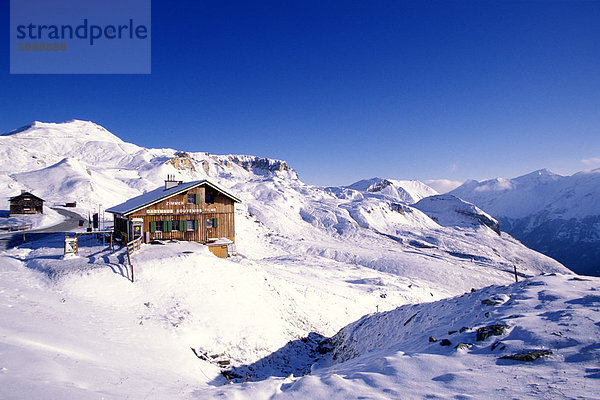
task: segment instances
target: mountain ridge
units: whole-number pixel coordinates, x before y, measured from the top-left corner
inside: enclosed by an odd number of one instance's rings
[[[560,264],[526,248],[506,234],[498,235],[493,221],[482,211],[449,198],[439,202],[435,217],[430,210],[422,211],[413,204],[438,193],[421,182],[386,179],[371,180],[366,187],[321,187],[304,184],[285,161],[246,155],[215,155],[205,152],[188,152],[172,149],[151,149],[114,139],[113,134],[92,123],[76,121],[63,124],[41,125],[16,135],[0,137],[0,182],[6,182],[5,200],[20,189],[33,191],[51,204],[76,201],[85,214],[99,208],[108,208],[161,186],[165,177],[169,174],[182,181],[209,179],[242,199],[236,220],[255,219],[258,224],[240,230],[238,248],[250,257],[260,249],[271,248],[275,253],[310,254],[342,262],[355,262],[379,271],[427,280],[441,293],[451,293],[488,283],[510,281],[514,262],[526,274],[533,275],[543,272],[567,272]],[[26,135],[37,135],[36,147],[27,146]],[[461,268],[448,273],[440,266],[447,263]],[[15,159],[23,161],[17,169],[13,167]]]
[[[600,168],[578,172],[569,176],[560,175],[548,170],[540,170],[511,179],[499,178],[481,181],[468,181],[450,193],[473,203],[484,209],[498,219],[503,229],[522,241],[527,245],[564,263],[578,273],[600,275],[600,251],[596,250],[600,241]]]

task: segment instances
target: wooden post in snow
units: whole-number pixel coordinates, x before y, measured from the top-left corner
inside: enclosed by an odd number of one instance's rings
[[[516,264],[513,264],[514,270],[515,282],[518,282],[518,277]]]

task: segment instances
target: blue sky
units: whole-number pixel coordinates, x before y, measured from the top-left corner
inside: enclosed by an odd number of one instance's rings
[[[403,179],[480,179],[500,176],[511,177],[546,167],[565,174],[600,165],[600,131],[600,1],[441,1],[437,2],[369,1],[272,1],[268,2],[184,1],[152,1],[152,75],[9,75],[8,40],[4,40],[4,63],[0,63],[0,131],[5,132],[33,121],[58,122],[75,118],[95,121],[127,141],[148,147],[168,147],[191,151],[250,154],[287,160],[305,182],[323,185],[340,185],[375,176]],[[1,0],[3,32],[8,32],[8,0]]]

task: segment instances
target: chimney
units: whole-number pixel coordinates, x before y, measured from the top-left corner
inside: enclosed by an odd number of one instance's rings
[[[23,194],[27,192],[26,190],[22,189],[21,190],[21,194]]]
[[[167,179],[165,181],[165,189],[163,190],[168,190],[177,186],[183,183],[184,182],[175,180],[175,176],[173,175],[167,175]]]

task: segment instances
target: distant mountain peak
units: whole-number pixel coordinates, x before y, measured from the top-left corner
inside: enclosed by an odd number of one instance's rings
[[[414,203],[425,197],[440,194],[429,186],[422,182],[417,180],[406,180],[384,179],[375,177],[368,179],[362,180],[345,187],[345,188],[354,190],[376,196],[382,196],[391,201],[398,201],[408,203]]]
[[[558,174],[550,170],[550,169],[545,168],[543,169],[537,170],[527,174],[514,178],[515,181],[519,181],[536,179],[536,180],[548,178],[552,179],[553,178],[561,177],[562,176]]]
[[[50,136],[55,137],[69,138],[70,137],[76,138],[86,137],[92,140],[114,142],[123,142],[120,138],[113,134],[103,127],[91,121],[73,119],[64,122],[54,123],[35,121],[29,124],[14,130],[2,134],[2,136],[42,137],[46,137]]]

